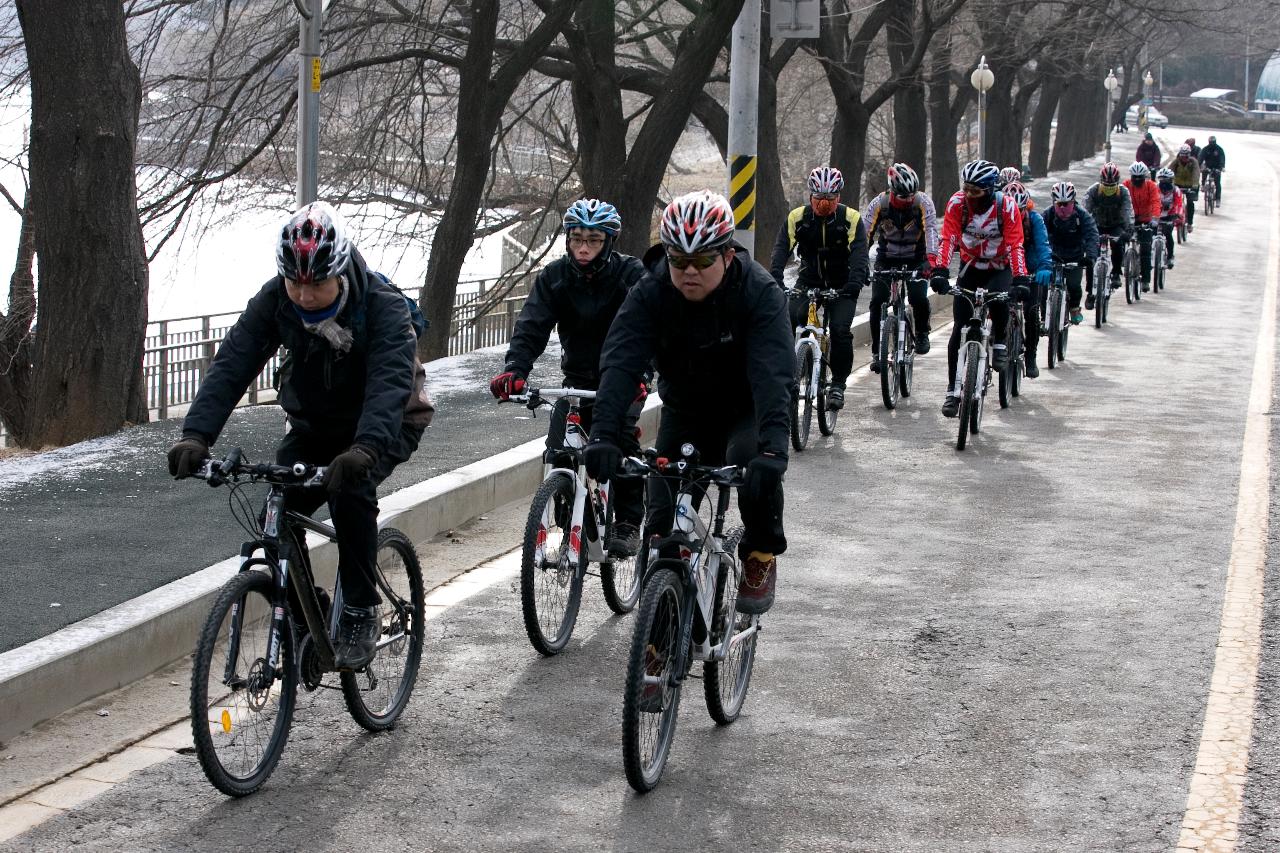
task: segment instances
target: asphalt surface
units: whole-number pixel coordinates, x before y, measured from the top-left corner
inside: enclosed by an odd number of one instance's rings
[[[544,661],[527,646],[512,585],[500,582],[429,623],[427,665],[402,725],[388,736],[361,735],[328,690],[303,698],[284,759],[266,788],[247,801],[229,801],[209,788],[192,756],[176,756],[17,839],[1,850],[125,849],[412,850],[822,850],[1165,851],[1176,845],[1201,730],[1232,542],[1243,429],[1267,253],[1265,227],[1278,201],[1265,178],[1254,187],[1234,186],[1219,217],[1201,219],[1163,293],[1127,307],[1118,293],[1108,328],[1073,330],[1066,364],[1034,381],[1007,412],[991,396],[982,432],[964,452],[954,450],[956,421],[942,418],[943,348],[917,362],[916,393],[893,414],[880,407],[877,387],[865,373],[852,385],[837,434],[794,457],[787,482],[789,552],[781,559],[778,601],[767,618],[744,716],[720,730],[703,714],[697,681],[686,690],[671,761],[659,789],[643,798],[630,793],[621,768],[619,708],[631,619],[609,617],[594,588],[587,591],[575,638],[562,656]],[[1273,578],[1243,834],[1245,850],[1276,850],[1276,642]],[[1267,172],[1280,147],[1276,137],[1220,133],[1239,175]]]

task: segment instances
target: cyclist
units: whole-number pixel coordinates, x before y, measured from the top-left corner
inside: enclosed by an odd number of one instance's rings
[[[296,211],[284,225],[276,244],[277,274],[252,298],[218,350],[183,423],[183,438],[168,451],[169,472],[178,479],[193,475],[208,454],[243,392],[282,345],[288,353],[279,378],[279,400],[290,425],[275,454],[278,465],[330,460],[324,483],[328,490],[292,488],[286,492],[285,508],[309,515],[327,500],[337,533],[343,607],[339,616],[335,668],[360,669],[373,658],[379,629],[378,596],[374,579],[378,525],[377,485],[414,452],[433,411],[424,386],[425,373],[416,356],[417,338],[405,296],[370,271],[348,237],[341,217],[327,202],[313,202]]]
[[[1200,160],[1201,148],[1197,145],[1194,137],[1191,138],[1187,138],[1184,143],[1191,151],[1191,156],[1198,161]]]
[[[1208,173],[1212,173],[1215,178],[1217,188],[1214,199],[1215,203],[1220,204],[1222,187],[1222,173],[1225,169],[1225,152],[1218,143],[1215,135],[1209,135],[1207,144],[1199,153],[1197,158],[1200,164],[1202,172],[1202,178],[1206,177]]]
[[[989,161],[978,159],[965,165],[961,171],[962,189],[951,196],[945,210],[938,253],[932,258],[931,287],[938,293],[949,293],[949,264],[953,251],[958,248],[962,267],[957,284],[970,290],[980,287],[992,292],[1006,292],[1013,286],[1026,286],[1028,282],[1020,211],[1011,197],[996,190],[999,169]],[[945,417],[956,417],[960,398],[956,372],[960,341],[965,325],[972,317],[972,305],[967,299],[957,298],[953,302],[954,323],[948,346],[948,387],[942,410]],[[1004,343],[1008,320],[1007,304],[992,303],[993,337],[993,367],[1002,371],[1007,365],[1007,348]]]
[[[1020,168],[1015,166],[1007,166],[999,170],[999,176],[997,184],[997,189],[1004,190],[1010,183],[1022,181],[1022,173]]]
[[[629,289],[645,275],[641,260],[615,251],[614,245],[621,228],[621,218],[613,204],[586,197],[571,204],[561,219],[566,241],[566,254],[540,271],[513,329],[503,371],[491,380],[490,391],[499,401],[521,392],[537,358],[544,352],[553,328],[557,329],[562,348],[561,363],[565,386],[587,390],[598,389],[600,354],[607,332]],[[634,479],[623,479],[615,487],[616,524],[607,547],[613,556],[626,557],[637,554],[643,509],[642,483]],[[629,455],[640,451],[635,429],[648,389],[642,376],[634,402],[628,411],[621,446]],[[546,446],[553,451],[563,447],[569,399],[560,399],[552,411]],[[584,400],[578,409],[584,430],[589,430],[593,406]]]
[[[1136,161],[1146,164],[1151,173],[1160,167],[1161,157],[1160,146],[1155,142],[1152,133],[1148,131],[1144,134],[1144,138],[1138,147],[1135,156]]]
[[[1082,202],[1083,209],[1094,217],[1099,235],[1105,234],[1112,237],[1111,248],[1112,265],[1110,287],[1114,290],[1120,288],[1124,244],[1131,238],[1133,229],[1133,205],[1128,189],[1121,184],[1120,169],[1113,163],[1105,163],[1100,170],[1100,180],[1089,187]],[[1094,286],[1100,287],[1108,286],[1106,282],[1094,282],[1092,272],[1087,276],[1086,293],[1086,311],[1094,308]]]
[[[872,199],[862,217],[867,226],[868,240],[878,241],[875,265],[876,270],[899,269],[911,273],[919,272],[920,277],[908,279],[908,298],[914,313],[916,336],[916,351],[922,355],[930,350],[929,325],[931,311],[926,280],[932,268],[927,259],[937,252],[938,235],[935,209],[930,197],[921,191],[917,174],[906,163],[895,163],[887,169],[888,189]],[[879,316],[889,296],[888,283],[873,281],[870,305],[873,364],[879,353]]]
[[[1092,267],[1100,251],[1098,230],[1095,221],[1090,213],[1077,204],[1077,190],[1071,182],[1057,182],[1051,188],[1051,199],[1053,203],[1053,215],[1044,218],[1052,258],[1065,263],[1082,263],[1085,272],[1092,282]],[[1072,324],[1079,324],[1084,320],[1080,308],[1082,293],[1080,284],[1081,268],[1065,270],[1065,281]]]
[[[1162,168],[1157,173],[1157,177],[1161,208],[1160,225],[1166,244],[1166,268],[1170,269],[1174,268],[1174,230],[1177,225],[1185,221],[1185,210],[1182,192],[1174,184],[1174,172],[1168,168]]]
[[[1174,172],[1174,183],[1182,192],[1184,198],[1186,215],[1186,226],[1188,233],[1193,232],[1195,201],[1198,196],[1200,183],[1200,166],[1194,155],[1192,146],[1184,144],[1166,167]]]
[[[1034,204],[1023,183],[1015,181],[1006,186],[1004,192],[1010,196],[1018,206],[1022,219],[1024,252],[1028,271],[1038,286],[1035,290],[1028,289],[1024,297],[1025,375],[1032,379],[1038,378],[1037,352],[1041,329],[1044,304],[1047,299],[1047,289],[1052,279],[1052,261],[1045,223],[1040,213],[1034,210]]]
[[[859,293],[867,281],[869,263],[867,233],[858,210],[838,202],[845,181],[839,169],[821,166],[812,170],[807,179],[808,204],[793,209],[779,231],[771,258],[771,273],[778,286],[785,289],[783,271],[792,254],[798,250],[800,265],[796,287],[790,294],[790,320],[793,328],[805,322],[808,307],[807,290],[812,288],[837,289],[841,295],[824,306],[831,328],[831,386],[828,395],[828,408],[843,408],[845,384],[853,364],[853,339],[851,329]]]
[[[732,240],[736,222],[726,198],[705,190],[674,198],[661,214],[660,241],[643,256],[648,273],[628,294],[606,338],[601,359],[601,380],[586,458],[588,474],[607,480],[619,467],[624,419],[636,386],[653,361],[664,408],[655,446],[660,456],[675,458],[683,442],[693,443],[703,464],[745,464],[747,473],[737,499],[745,530],[738,549],[746,568],[739,589],[738,610],[763,614],[773,603],[776,581],[776,556],[785,552],[782,478],[787,468],[794,343],[785,298],[767,271]],[[649,491],[646,536],[669,530],[673,520],[673,494],[666,483],[654,482]]]
[[[1154,225],[1160,217],[1160,192],[1150,178],[1149,168],[1143,163],[1135,162],[1129,167],[1130,177],[1124,184],[1130,195],[1135,225]],[[1140,275],[1142,291],[1147,293],[1150,289],[1152,258],[1152,243],[1153,235],[1150,231],[1138,230],[1137,234],[1140,250]]]

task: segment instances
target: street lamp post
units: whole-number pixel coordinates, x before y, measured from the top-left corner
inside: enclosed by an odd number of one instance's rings
[[[1149,128],[1149,112],[1152,104],[1151,89],[1154,79],[1149,69],[1144,74],[1143,81],[1144,87],[1142,105],[1140,111],[1139,122],[1141,131],[1146,132]]]
[[[1115,92],[1119,85],[1119,82],[1115,75],[1114,70],[1110,70],[1104,81],[1104,86],[1107,92],[1106,123],[1106,129],[1104,150],[1106,162],[1111,162],[1112,153],[1111,134],[1113,123],[1113,104]]]
[[[986,159],[986,117],[987,113],[986,100],[986,92],[994,85],[994,74],[985,62],[985,54],[980,59],[978,66],[971,74],[970,79],[971,84],[978,92],[979,120],[978,159]]]

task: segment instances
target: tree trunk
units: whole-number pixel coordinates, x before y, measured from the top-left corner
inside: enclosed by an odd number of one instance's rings
[[[776,52],[771,55],[767,21],[763,29],[759,91],[757,180],[756,255],[767,266],[773,243],[788,214],[787,195],[782,180],[778,138],[777,95],[777,79],[800,46],[800,39],[785,39]]]
[[[928,135],[928,115],[923,75],[920,69],[909,75],[903,73],[915,49],[914,24],[916,0],[896,3],[893,15],[887,26],[887,46],[892,76],[903,78],[901,86],[893,96],[894,138],[894,156],[896,161],[906,163],[922,174],[926,169]]]
[[[140,74],[129,56],[123,6],[116,0],[18,0],[17,11],[23,32],[31,81],[32,119],[30,163],[36,249],[39,267],[39,324],[35,338],[27,446],[62,445],[110,433],[127,423],[147,421],[142,365],[147,305],[148,274],[136,200],[135,149],[141,94]]]
[[[1067,79],[1061,94],[1058,112],[1063,119],[1059,121],[1049,162],[1049,171],[1061,171],[1069,168],[1072,160],[1080,157],[1078,152],[1082,146],[1091,148],[1099,136],[1094,124],[1101,124],[1102,118],[1091,90],[1097,84],[1090,78],[1079,75],[1074,75]]]
[[[831,162],[847,176],[842,198],[843,203],[852,206],[860,206],[862,183],[858,178],[863,174],[867,152],[866,130],[870,117],[860,100],[837,102],[836,118],[832,130]]]
[[[933,51],[929,90],[929,104],[931,131],[931,166],[928,184],[935,205],[940,215],[951,196],[960,186],[957,144],[958,127],[974,94],[972,87],[963,84],[957,88],[954,101],[952,97],[951,45],[948,38],[938,42]]]
[[[1030,127],[1030,150],[1028,158],[1028,165],[1033,176],[1047,175],[1050,150],[1050,139],[1052,131],[1052,124],[1063,90],[1063,82],[1060,73],[1049,72],[1041,89],[1040,96]]]
[[[14,442],[21,446],[30,446],[29,410],[32,373],[31,356],[32,328],[36,313],[36,304],[33,266],[35,255],[34,224],[30,190],[28,186],[23,205],[17,255],[10,282],[8,314],[0,314],[0,418]]]
[[[626,159],[626,130],[615,56],[615,7],[612,0],[589,0],[582,3],[574,18],[576,26],[565,28],[566,37],[570,44],[577,74],[572,82],[573,101],[578,137],[579,168],[585,196],[611,201],[619,195],[623,173],[616,167]]]
[[[985,152],[983,157],[1001,167],[1021,164],[1020,148],[1021,129],[1017,126],[1013,108],[1012,90],[1016,69],[1002,63],[992,62],[996,80],[995,85],[987,94],[987,118]]]

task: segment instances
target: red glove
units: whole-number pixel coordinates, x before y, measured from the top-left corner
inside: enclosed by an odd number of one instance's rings
[[[640,382],[638,386],[638,392],[632,403],[642,403],[646,400],[649,393],[649,389],[646,383]]]
[[[523,392],[525,387],[525,378],[520,374],[514,371],[506,371],[499,374],[492,379],[490,385],[490,390],[493,396],[501,401],[508,400],[512,394],[519,394]]]

